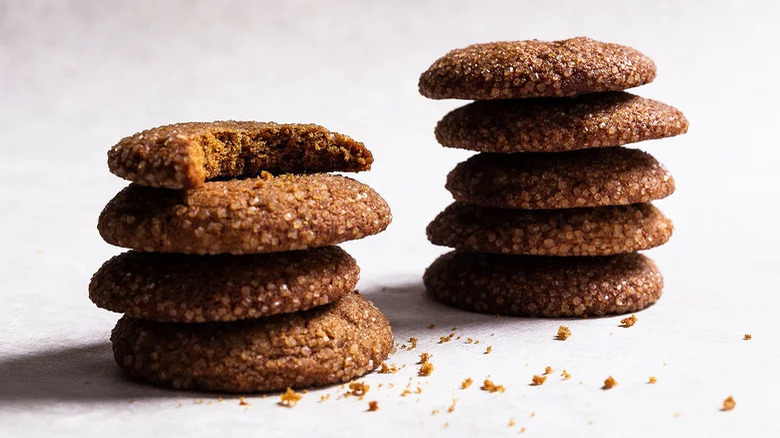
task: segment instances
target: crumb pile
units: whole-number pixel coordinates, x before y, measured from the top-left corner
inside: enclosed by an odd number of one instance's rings
[[[647,308],[661,296],[664,281],[653,261],[637,252],[664,244],[672,234],[673,224],[650,202],[671,195],[676,187],[670,174],[652,155],[622,145],[687,133],[688,122],[682,112],[669,105],[622,91],[653,81],[657,72],[652,60],[633,48],[580,37],[561,41],[524,41],[478,44],[448,52],[420,76],[419,91],[431,99],[472,99],[470,103],[449,113],[436,125],[435,136],[443,146],[477,151],[476,155],[461,163],[447,176],[446,188],[456,200],[432,221],[426,231],[430,242],[455,249],[437,259],[425,272],[424,281],[428,292],[447,304],[473,311],[500,314],[553,317],[623,314]]]
[[[110,171],[133,182],[106,205],[98,222],[98,230],[107,243],[130,249],[106,262],[90,280],[89,297],[99,307],[124,314],[110,335],[116,362],[129,376],[172,388],[233,392],[283,391],[282,404],[291,406],[302,397],[291,389],[349,381],[380,366],[394,346],[389,320],[369,301],[354,291],[360,271],[354,259],[336,244],[382,232],[391,222],[390,208],[377,192],[360,182],[326,172],[368,170],[374,158],[362,143],[316,125],[224,121],[209,123],[183,123],[150,129],[121,140],[108,154]]]

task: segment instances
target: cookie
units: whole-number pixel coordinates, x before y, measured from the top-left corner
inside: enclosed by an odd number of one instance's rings
[[[207,180],[257,176],[266,171],[274,174],[289,173],[309,173],[339,171],[361,171],[370,169],[373,157],[363,144],[343,135],[313,124],[283,124],[248,121],[217,121],[180,123],[153,128],[124,138],[108,152],[108,163],[110,171],[118,176],[142,185],[170,188],[191,188],[201,186]]]
[[[558,256],[601,256],[634,252],[655,247],[667,242],[673,231],[672,223],[656,208],[650,204],[550,210],[521,210],[484,207],[455,201],[433,220],[427,229],[428,239],[435,244],[470,251],[495,253]]]
[[[121,318],[112,332],[111,340],[116,361],[131,377],[174,388],[229,392],[259,392],[318,386],[347,381],[373,370],[387,357],[393,346],[393,336],[387,318],[366,299],[355,293],[349,293],[339,301],[304,312],[280,315],[267,318],[218,323],[188,324],[147,321],[126,316]]]
[[[112,199],[100,215],[98,229],[105,241],[114,245],[148,252],[172,252],[192,254],[246,254],[284,251],[331,245],[375,234],[385,229],[391,220],[390,210],[385,201],[371,188],[350,178],[327,174],[283,175],[275,177],[208,182],[197,188],[181,190],[171,190],[131,184]]]
[[[301,311],[335,301],[353,290],[359,278],[359,269],[353,258],[339,247],[331,246],[307,250],[255,255],[211,255],[207,256],[160,253],[126,252],[107,261],[93,277],[89,287],[89,298],[100,307],[136,318],[159,321],[190,322],[231,321]]]
[[[649,154],[639,150],[620,148],[592,149],[553,154],[539,153],[509,154],[478,154],[459,164],[448,174],[446,187],[457,200],[484,206],[530,209],[550,209],[634,204],[663,198],[673,193],[675,187],[673,178],[665,168]]]
[[[544,317],[596,316],[634,312],[653,304],[662,294],[663,278],[651,259],[636,253],[597,257],[554,257],[490,254],[453,251],[439,257],[425,272],[424,281],[427,291],[439,300],[449,305],[476,312],[510,315]]]
[[[591,94],[570,98],[551,98],[481,101],[470,103],[447,114],[438,124],[435,131],[437,140],[444,146],[486,152],[558,152],[589,148],[619,146],[624,144],[679,135],[688,131],[688,121],[679,110],[663,103],[624,92],[608,92]]]
[[[476,44],[460,49],[453,50],[433,63],[420,77],[419,90],[422,95],[435,99],[458,99],[485,100],[515,98],[570,96],[595,92],[616,91],[634,87],[651,82],[655,78],[656,68],[652,60],[635,49],[621,45],[601,42],[584,37],[579,37],[566,40],[549,42],[534,40]]]

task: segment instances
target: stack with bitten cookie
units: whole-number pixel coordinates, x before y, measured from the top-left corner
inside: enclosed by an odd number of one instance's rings
[[[646,152],[620,147],[627,143],[678,135],[687,131],[688,123],[682,113],[669,105],[620,91],[653,81],[656,73],[654,62],[633,48],[581,38],[553,42],[527,41],[479,44],[452,51],[435,62],[420,78],[420,93],[432,99],[456,98],[478,100],[448,113],[436,127],[436,138],[442,145],[481,152],[458,165],[448,176],[446,186],[456,200],[430,223],[426,232],[433,243],[456,249],[436,259],[423,276],[427,291],[445,303],[479,312],[548,317],[617,314],[639,310],[655,302],[662,295],[663,279],[652,260],[636,252],[666,243],[672,232],[672,224],[650,201],[668,196],[674,191],[674,181],[666,169]]]
[[[89,288],[90,298],[101,308],[124,313],[110,336],[116,361],[129,375],[174,388],[242,392],[283,390],[346,381],[375,369],[392,349],[392,334],[387,318],[354,290],[360,272],[353,258],[335,244],[382,232],[392,220],[388,205],[374,190],[356,180],[324,172],[368,170],[374,158],[362,143],[315,125],[232,122],[184,123],[150,129],[124,139],[109,151],[109,170],[133,182],[109,202],[100,216],[98,230],[107,243],[132,249],[107,261],[93,277]]]

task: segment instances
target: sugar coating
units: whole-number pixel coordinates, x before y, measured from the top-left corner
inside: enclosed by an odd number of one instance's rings
[[[143,131],[123,139],[108,152],[108,164],[111,172],[123,178],[143,185],[176,189],[198,187],[208,180],[219,178],[250,177],[260,175],[263,170],[274,174],[289,173],[308,173],[338,171],[360,171],[370,169],[373,157],[363,144],[343,135],[313,124],[279,124],[271,122],[237,121],[218,121],[214,122],[189,122],[162,126]]]
[[[443,146],[487,152],[554,152],[590,148],[618,146],[629,143],[674,136],[687,132],[688,122],[683,113],[671,106],[624,92],[607,92],[584,95],[572,98],[552,98],[481,101],[470,103],[447,114],[438,124],[435,131],[437,139]]]
[[[231,321],[301,311],[337,300],[353,290],[359,278],[359,268],[351,256],[338,247],[332,246],[307,250],[255,255],[214,255],[208,256],[161,253],[126,252],[107,261],[93,277],[89,287],[89,298],[100,307],[136,318],[159,321],[190,322]]]
[[[468,202],[484,206],[530,209],[549,209],[614,205],[624,205],[660,199],[673,193],[675,186],[673,178],[667,170],[650,155],[639,150],[619,147],[615,148],[581,150],[562,153],[478,154],[459,164],[448,174],[446,186],[456,200]]]
[[[349,240],[357,239],[383,231],[392,220],[388,204],[371,188],[350,178],[327,174],[310,174],[209,182],[194,189],[172,190],[131,184],[112,199],[100,215],[98,229],[105,241],[114,245],[149,252],[171,252],[193,254],[243,254],[285,251],[332,245]]]
[[[537,97],[558,97],[605,91],[617,91],[649,83],[655,78],[656,68],[652,60],[633,48],[615,44],[600,42],[584,37],[548,42],[536,40],[497,42],[471,45],[465,48],[453,50],[433,63],[420,77],[419,90],[422,95],[435,99],[445,99],[449,98],[479,100]]]
[[[519,210],[482,207],[456,201],[449,206],[432,221],[427,228],[428,239],[435,244],[470,251],[495,253],[558,256],[600,256],[634,252],[655,247],[667,242],[673,231],[672,223],[656,208],[650,204],[549,210]]]
[[[110,335],[115,359],[121,368],[134,377],[173,388],[229,392],[262,392],[324,385],[351,380],[374,369],[387,357],[393,346],[393,336],[387,318],[366,299],[355,293],[350,293],[336,302],[304,312],[233,322],[190,324],[154,322],[123,316]]]
[[[551,257],[490,254],[453,251],[439,257],[424,273],[424,283],[429,293],[446,304],[475,312],[509,315],[544,317],[591,316],[627,313],[637,311],[654,303],[662,295],[663,279],[655,264],[648,258],[636,253],[599,257]]]

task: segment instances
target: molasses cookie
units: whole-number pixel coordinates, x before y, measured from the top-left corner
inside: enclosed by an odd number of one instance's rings
[[[131,184],[112,199],[100,215],[98,229],[105,241],[113,245],[149,252],[173,252],[191,254],[246,254],[284,251],[331,245],[375,234],[385,229],[391,220],[390,210],[385,201],[370,187],[349,178],[328,174],[286,175],[274,177],[208,182],[197,188],[181,190],[164,189]]]
[[[257,176],[266,171],[274,174],[287,173],[309,173],[339,171],[361,171],[370,169],[373,157],[363,144],[341,134],[330,131],[321,126],[312,124],[283,124],[248,121],[219,121],[180,123],[153,128],[122,139],[108,154],[108,164],[111,172],[125,179],[147,186],[174,188],[189,188],[201,186],[206,180]]]
[[[484,207],[458,202],[450,205],[431,222],[427,229],[428,238],[432,243],[469,251],[495,253],[558,256],[600,256],[627,253],[653,248],[667,242],[673,231],[672,222],[651,204],[548,210],[521,210]]]
[[[445,99],[450,98],[476,100],[539,97],[558,97],[605,91],[617,91],[649,83],[656,77],[656,67],[652,60],[633,48],[615,44],[600,42],[584,37],[578,37],[566,40],[548,42],[536,40],[476,44],[452,51],[440,58],[419,78],[419,90],[422,95],[435,99]]]
[[[331,246],[319,248],[270,254],[244,255],[189,255],[169,253],[149,253],[130,251],[114,257],[105,263],[93,277],[89,287],[89,298],[100,307],[136,318],[159,321],[190,322],[229,321],[296,312],[333,302],[353,291],[359,277],[359,269],[352,257],[339,247]]]
[[[448,175],[446,187],[456,200],[487,206],[528,209],[550,209],[632,204],[664,198],[672,193],[675,187],[673,178],[665,168],[650,155],[638,149],[616,148],[592,149],[553,154],[539,153],[507,154],[478,154],[461,163]]]
[[[438,124],[435,131],[437,139],[443,146],[487,152],[558,152],[589,148],[619,146],[624,144],[679,135],[687,132],[688,122],[679,110],[663,103],[624,92],[610,92],[590,94],[571,98],[551,98],[481,101],[470,103],[447,114]]]
[[[125,316],[121,318],[112,332],[111,340],[116,361],[131,376],[154,383],[175,388],[230,392],[255,392],[283,390],[288,387],[302,388],[348,381],[369,372],[385,360],[393,346],[393,338],[388,319],[367,300],[356,293],[350,293],[336,302],[303,312],[225,323],[184,324],[147,321]]]
[[[663,279],[655,264],[648,258],[637,253],[598,257],[553,257],[489,254],[453,251],[439,257],[425,272],[424,283],[430,294],[445,303],[467,310],[486,313],[543,317],[596,316],[637,311],[654,303],[662,295]]]

